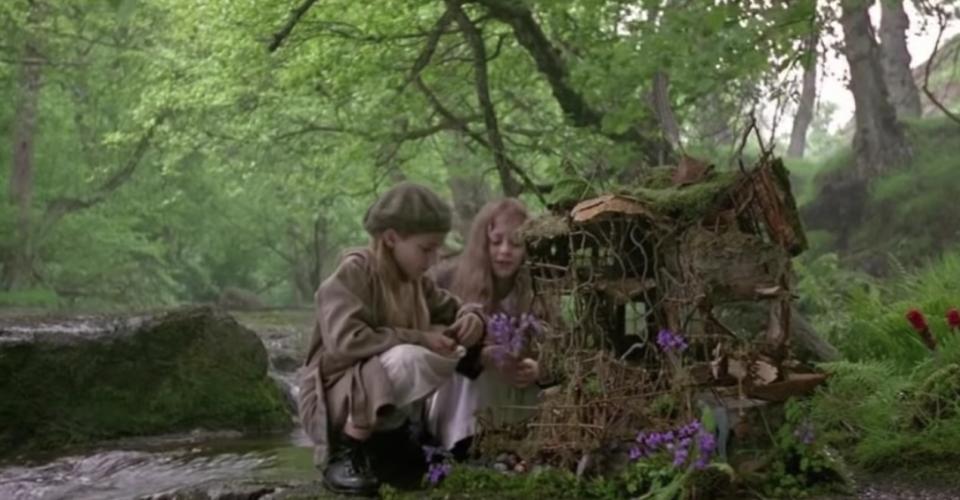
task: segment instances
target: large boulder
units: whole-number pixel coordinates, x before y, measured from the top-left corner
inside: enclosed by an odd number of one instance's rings
[[[0,318],[0,454],[27,449],[43,449],[123,436],[156,434],[197,429],[231,429],[259,432],[288,429],[292,422],[278,387],[267,375],[268,355],[255,333],[239,324],[228,315],[209,308],[195,308],[153,315],[118,317],[22,317]]]

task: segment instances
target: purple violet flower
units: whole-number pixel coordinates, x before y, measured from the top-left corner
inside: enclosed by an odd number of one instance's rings
[[[495,313],[488,320],[488,332],[495,344],[503,350],[496,350],[495,359],[502,363],[508,354],[519,355],[529,339],[537,337],[542,333],[541,325],[533,315],[528,313],[515,317],[502,313]]]
[[[661,451],[672,453],[672,462],[675,467],[684,467],[688,463],[692,452],[696,452],[696,459],[693,463],[693,467],[700,469],[706,467],[716,451],[717,444],[716,438],[712,432],[707,431],[699,420],[695,420],[687,424],[672,430],[661,432],[639,433],[635,440],[636,444],[631,447],[628,453],[630,459],[634,461],[651,456]]]
[[[794,430],[794,437],[803,444],[808,446],[814,443],[815,437],[814,427],[810,422],[804,421],[798,428]]]
[[[434,463],[429,465],[427,476],[428,482],[432,485],[436,486],[446,477],[450,474],[452,468],[450,464],[444,463]]]
[[[663,329],[658,333],[656,342],[663,352],[681,352],[687,348],[688,344],[682,335],[675,333],[668,329]]]

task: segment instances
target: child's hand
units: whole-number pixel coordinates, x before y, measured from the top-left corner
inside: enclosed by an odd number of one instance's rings
[[[460,318],[452,325],[447,329],[452,333],[459,343],[465,347],[471,347],[475,345],[482,339],[484,332],[484,324],[480,317],[476,314],[466,314]]]
[[[432,331],[424,333],[424,347],[440,355],[451,357],[455,355],[456,351],[457,343],[456,341],[440,332]]]
[[[525,358],[521,359],[499,346],[491,346],[484,349],[483,354],[484,363],[486,367],[496,369],[506,382],[518,388],[524,388],[536,382],[540,376],[538,363],[534,360],[530,358]]]
[[[540,375],[538,362],[530,358],[525,358],[517,364],[516,371],[513,378],[513,384],[519,388],[524,388],[536,382]]]

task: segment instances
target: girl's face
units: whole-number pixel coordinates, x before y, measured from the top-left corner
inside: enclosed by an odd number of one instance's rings
[[[428,233],[403,236],[393,230],[386,230],[384,234],[385,243],[391,250],[394,258],[405,279],[410,280],[419,279],[430,267],[436,260],[438,252],[446,237],[446,233]]]
[[[488,251],[490,259],[490,265],[494,276],[499,279],[511,279],[517,272],[525,259],[525,248],[519,238],[518,229],[524,221],[518,217],[502,217],[496,217],[488,230]]]

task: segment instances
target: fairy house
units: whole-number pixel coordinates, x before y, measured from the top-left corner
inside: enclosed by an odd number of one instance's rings
[[[742,415],[745,402],[779,401],[814,388],[824,377],[804,369],[790,357],[791,260],[808,246],[790,189],[788,172],[780,160],[764,156],[753,168],[722,173],[697,160],[685,157],[678,167],[657,167],[633,186],[616,193],[581,196],[557,202],[549,213],[529,221],[523,229],[535,290],[553,304],[555,333],[542,344],[542,364],[559,373],[566,381],[548,396],[527,438],[540,452],[581,450],[629,437],[630,432],[687,419],[701,405],[723,406]],[[682,354],[663,345],[664,335],[680,336],[686,344]]]

